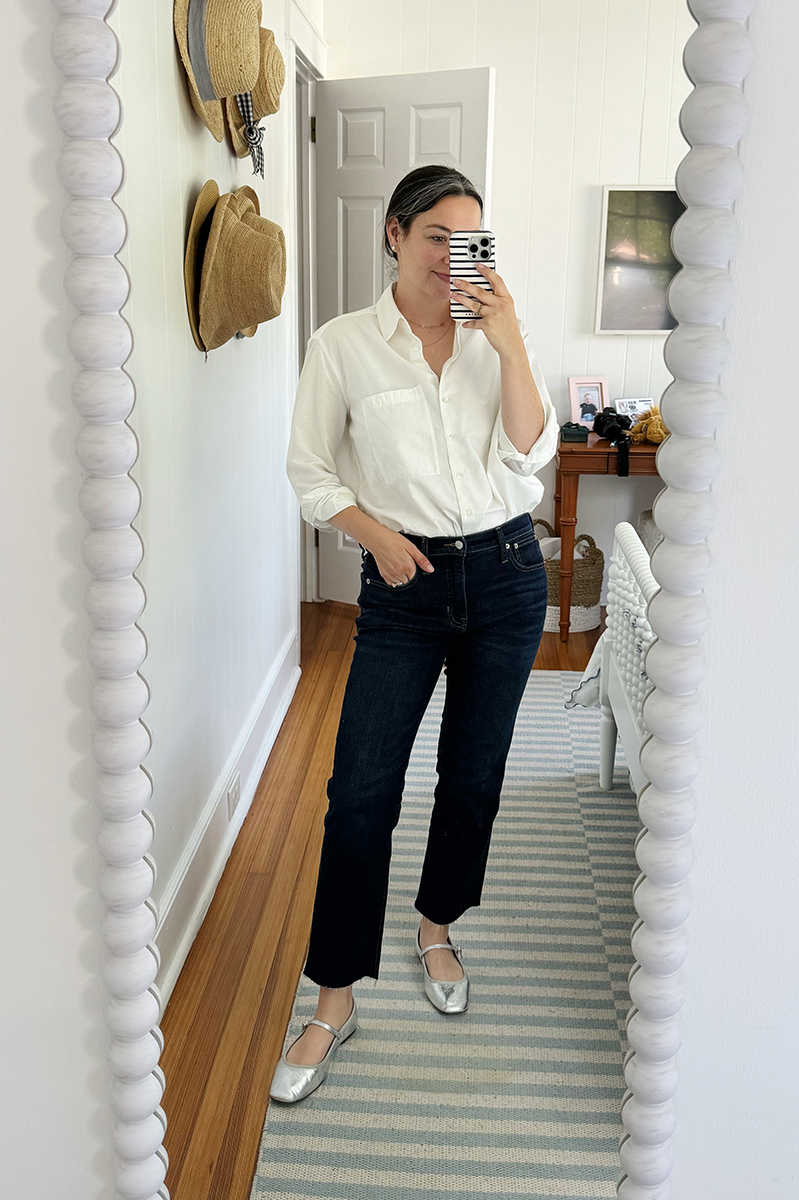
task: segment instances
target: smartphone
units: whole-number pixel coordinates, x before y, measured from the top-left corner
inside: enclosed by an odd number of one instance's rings
[[[463,295],[453,279],[460,278],[489,292],[493,291],[488,279],[476,269],[477,263],[483,263],[496,271],[495,246],[495,236],[488,230],[455,230],[449,237],[450,284],[451,290],[450,305],[451,316],[456,320],[483,319],[477,317],[472,309],[462,303],[458,297]]]

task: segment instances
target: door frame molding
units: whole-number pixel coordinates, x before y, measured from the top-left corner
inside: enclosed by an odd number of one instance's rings
[[[311,139],[311,119],[315,117],[315,83],[323,76],[295,46],[293,75],[288,76],[295,79],[294,99],[295,103],[294,120],[296,155],[294,179],[298,237],[297,253],[298,275],[298,341],[296,361],[298,377],[307,343],[316,326],[316,148]],[[319,557],[316,530],[299,515],[301,568],[300,593],[303,601],[316,602],[324,600],[319,591]]]

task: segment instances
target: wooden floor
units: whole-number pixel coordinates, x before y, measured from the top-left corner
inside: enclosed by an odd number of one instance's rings
[[[166,1038],[161,1063],[167,1079],[163,1105],[169,1121],[165,1142],[170,1162],[166,1183],[174,1200],[248,1200],[267,1107],[269,1086],[283,1043],[307,949],[336,732],[354,644],[356,606],[328,601],[302,604],[301,655],[302,676],[271,753],[257,791],[206,916],[169,1001],[161,1024]],[[572,634],[565,645],[555,633],[545,633],[533,669],[583,671],[604,625],[604,609],[601,626],[589,633]]]

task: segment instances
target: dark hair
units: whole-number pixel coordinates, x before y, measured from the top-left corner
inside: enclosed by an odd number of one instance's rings
[[[392,251],[385,227],[389,220],[396,217],[401,230],[407,234],[415,217],[420,213],[428,211],[442,198],[452,195],[471,197],[478,201],[482,215],[483,201],[475,185],[464,175],[453,167],[441,164],[432,164],[414,169],[405,176],[396,187],[390,199],[383,225],[383,250],[392,260],[396,261],[396,254]]]

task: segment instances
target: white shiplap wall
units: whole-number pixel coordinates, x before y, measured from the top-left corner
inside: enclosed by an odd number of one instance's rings
[[[608,375],[611,397],[661,395],[670,380],[661,355],[665,336],[593,335],[603,185],[672,183],[676,167],[688,149],[678,129],[678,110],[691,88],[681,65],[682,49],[695,24],[684,0],[391,0],[325,0],[325,37],[329,44],[328,76],[353,77],[489,65],[496,66],[496,114],[491,226],[497,236],[499,268],[529,328],[562,424],[569,416],[567,380],[568,375]],[[659,479],[627,480],[583,478],[580,484],[577,532],[591,532],[609,559],[614,524],[621,520],[635,520],[662,487]],[[547,490],[536,515],[552,519],[554,463],[540,473]]]
[[[169,982],[176,952],[205,898],[209,879],[228,852],[234,825],[228,823],[226,791],[233,770],[241,772],[242,803],[234,822],[243,817],[248,783],[255,788],[257,760],[290,698],[298,670],[299,567],[297,506],[285,473],[285,455],[294,393],[296,309],[293,258],[295,238],[291,191],[294,151],[291,123],[293,84],[288,77],[278,112],[264,120],[265,179],[253,177],[250,159],[235,159],[226,141],[218,144],[192,110],[173,32],[172,4],[158,0],[124,1],[110,19],[122,42],[121,68],[113,83],[122,98],[124,121],[115,142],[125,162],[125,184],[116,197],[128,220],[129,238],[120,256],[131,276],[131,295],[123,313],[133,329],[134,349],[126,367],[136,385],[137,401],[129,421],[140,441],[140,457],[132,472],[144,494],[136,524],[146,548],[139,576],[148,596],[142,623],[150,648],[143,672],[151,687],[151,702],[143,717],[154,737],[146,765],[155,782],[151,807],[158,825],[153,850],[159,872],[155,892],[166,922],[158,937]],[[195,197],[207,179],[215,178],[222,194],[247,183],[257,189],[262,213],[284,227],[289,263],[282,312],[249,339],[234,339],[205,356],[194,344],[187,318],[183,279],[185,234]],[[281,0],[265,0],[262,20],[284,50],[285,9]]]

